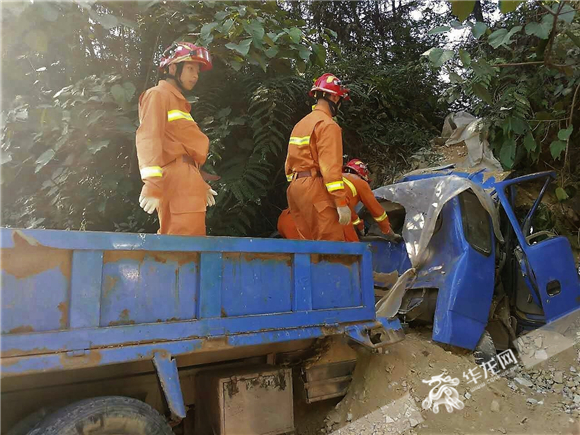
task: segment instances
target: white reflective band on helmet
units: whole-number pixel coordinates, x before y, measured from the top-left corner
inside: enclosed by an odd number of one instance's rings
[[[303,137],[290,137],[289,144],[294,145],[301,146],[308,145],[310,141],[310,136],[307,136]]]
[[[383,220],[387,219],[387,215],[385,211],[381,216],[377,217],[374,217],[375,221],[380,222],[385,221]]]
[[[142,179],[156,177],[162,177],[163,173],[162,167],[158,166],[153,166],[149,167],[141,168],[140,173]]]
[[[356,188],[353,183],[348,180],[347,178],[343,177],[343,181],[350,189],[353,195],[353,197],[357,196],[357,192]]]
[[[185,119],[190,121],[194,121],[192,117],[189,113],[177,110],[171,110],[169,111],[168,112],[168,121],[174,121],[180,119]]]
[[[352,222],[353,225],[357,225],[362,222],[361,221],[361,220],[362,219],[358,218],[356,220]]]
[[[344,182],[342,181],[338,181],[334,182],[326,183],[326,187],[328,191],[328,192],[332,192],[338,190],[344,189]]]

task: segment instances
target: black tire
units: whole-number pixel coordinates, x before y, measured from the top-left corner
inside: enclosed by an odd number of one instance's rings
[[[136,399],[118,396],[108,396],[88,399],[73,403],[60,409],[46,418],[30,435],[77,435],[81,434],[104,435],[173,435],[172,429],[161,415],[150,406]]]
[[[476,365],[480,365],[492,360],[496,357],[497,353],[493,340],[490,333],[485,329],[473,353]]]
[[[29,415],[21,420],[6,433],[6,435],[27,435],[34,429],[40,425],[40,423],[55,409],[49,408],[41,408],[41,409]]]

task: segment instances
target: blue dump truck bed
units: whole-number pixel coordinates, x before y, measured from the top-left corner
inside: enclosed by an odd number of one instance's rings
[[[211,353],[211,361],[234,359],[240,355],[239,349],[276,345],[283,350],[284,344],[332,335],[345,335],[367,347],[380,347],[383,340],[393,341],[392,332],[400,334],[401,328],[398,320],[375,319],[372,262],[370,248],[365,244],[217,237],[199,238],[137,234],[0,229],[2,270],[1,345],[2,375],[4,379],[31,374],[93,367],[153,359],[157,355],[182,356]],[[384,339],[372,340],[372,331],[379,328]],[[177,360],[180,366],[191,362]]]

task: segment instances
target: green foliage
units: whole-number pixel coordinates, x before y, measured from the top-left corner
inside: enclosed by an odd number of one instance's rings
[[[569,145],[576,137],[578,117],[580,70],[576,60],[580,54],[580,22],[577,12],[578,4],[570,1],[526,3],[517,1],[509,2],[502,1],[499,5],[501,12],[511,14],[501,19],[489,28],[486,23],[468,21],[463,25],[471,27],[473,39],[462,42],[456,47],[460,63],[455,58],[444,64],[437,59],[430,59],[432,65],[440,68],[449,74],[450,85],[443,95],[447,102],[465,107],[482,117],[490,133],[490,141],[496,155],[505,168],[509,169],[541,164],[545,161],[552,165],[561,165],[573,172],[580,170],[577,150]],[[464,6],[463,16],[467,18],[472,10]]]

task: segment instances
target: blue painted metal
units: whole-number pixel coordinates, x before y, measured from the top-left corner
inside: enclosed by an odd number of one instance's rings
[[[302,242],[283,240],[228,238],[205,238],[113,233],[85,233],[44,230],[22,230],[0,229],[3,261],[1,275],[3,291],[2,312],[2,377],[49,370],[61,370],[120,363],[153,358],[154,352],[164,350],[174,356],[203,351],[206,344],[212,342],[211,351],[222,352],[225,361],[232,346],[252,346],[345,333],[344,324],[376,325],[370,249],[367,245],[330,242]],[[400,329],[400,323],[388,323],[391,328]]]
[[[186,417],[186,409],[180,383],[176,360],[171,357],[167,352],[155,352],[153,360],[169,409],[171,413],[172,421],[178,422]]]
[[[510,189],[512,198],[516,193],[514,187],[522,183],[544,178],[554,179],[556,175],[552,170],[528,175],[504,181],[497,184],[498,197],[504,208],[513,228],[524,256],[522,266],[526,273],[526,282],[530,288],[531,296],[541,305],[545,315],[545,322],[550,323],[580,308],[580,280],[577,273],[574,258],[569,241],[564,236],[552,237],[530,245],[511,206],[506,190]],[[525,220],[529,221],[546,190],[547,182]],[[547,286],[551,283],[559,283],[560,291],[556,294],[550,294]],[[536,300],[538,292],[542,301]]]

